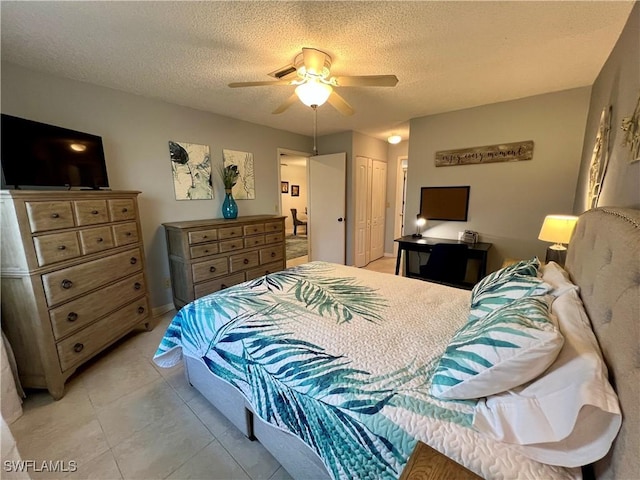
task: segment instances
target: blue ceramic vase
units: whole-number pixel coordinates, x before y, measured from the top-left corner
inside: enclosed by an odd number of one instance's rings
[[[222,214],[225,219],[233,219],[237,218],[238,213],[238,209],[237,204],[232,195],[231,189],[226,189],[225,198],[222,205]]]

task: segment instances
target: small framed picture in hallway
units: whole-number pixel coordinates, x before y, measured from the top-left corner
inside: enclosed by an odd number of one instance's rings
[[[299,185],[291,185],[291,196],[299,196]]]
[[[287,181],[281,181],[281,193],[283,193],[284,194],[289,193],[289,182]]]

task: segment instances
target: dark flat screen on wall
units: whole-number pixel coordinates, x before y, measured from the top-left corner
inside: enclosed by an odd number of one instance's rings
[[[1,119],[1,144],[2,188],[23,188],[34,187],[47,188],[76,187],[97,188],[109,186],[102,140],[99,136],[2,114]]]
[[[470,186],[448,186],[444,187],[421,187],[420,215],[424,218],[428,220],[467,221],[470,189]]]

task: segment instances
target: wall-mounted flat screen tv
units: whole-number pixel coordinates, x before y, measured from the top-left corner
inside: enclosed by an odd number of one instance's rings
[[[66,187],[105,188],[109,186],[102,140],[99,136],[2,114],[0,119],[1,131],[1,141],[2,188],[62,188]]]
[[[420,216],[428,220],[467,221],[470,191],[470,186],[444,186],[440,187],[421,187]]]

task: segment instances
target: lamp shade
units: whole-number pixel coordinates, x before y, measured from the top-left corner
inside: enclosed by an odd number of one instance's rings
[[[575,227],[578,217],[566,215],[548,215],[545,218],[539,234],[538,239],[541,240],[554,243],[555,245],[550,248],[561,249],[565,248],[560,244],[569,243]]]
[[[304,104],[308,106],[320,106],[326,102],[332,92],[332,86],[315,79],[311,79],[295,88],[295,93]]]

